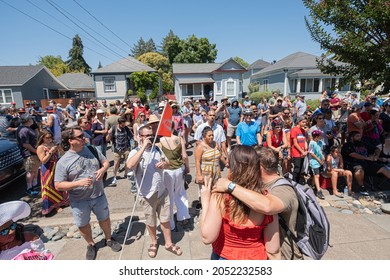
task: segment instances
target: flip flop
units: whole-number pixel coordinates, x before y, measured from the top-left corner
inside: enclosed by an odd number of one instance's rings
[[[148,256],[151,258],[155,258],[157,254],[158,248],[158,244],[150,244],[149,248],[148,249]]]
[[[179,246],[176,245],[172,243],[169,247],[165,247],[166,250],[173,253],[174,254],[178,256],[182,255],[182,251]]]
[[[339,198],[343,198],[345,197],[341,194],[333,194],[337,197]]]

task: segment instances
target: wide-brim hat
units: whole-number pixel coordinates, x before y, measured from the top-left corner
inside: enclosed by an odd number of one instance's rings
[[[23,201],[10,201],[12,202],[8,202],[0,204],[0,227],[9,221],[11,221],[15,222],[21,219],[25,218],[29,216],[31,212],[31,208],[28,203],[27,203]]]
[[[227,97],[223,97],[221,100],[221,101],[230,99]]]
[[[101,109],[97,109],[96,114],[104,114],[105,112]]]
[[[160,120],[156,115],[152,114],[149,116],[149,121],[146,123],[149,124],[158,123]]]

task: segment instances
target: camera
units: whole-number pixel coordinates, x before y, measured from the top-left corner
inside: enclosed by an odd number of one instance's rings
[[[155,143],[159,143],[160,141],[161,136],[160,138],[160,136],[156,136]],[[155,137],[149,137],[149,139],[148,137],[149,141],[151,141],[153,144],[154,138]]]

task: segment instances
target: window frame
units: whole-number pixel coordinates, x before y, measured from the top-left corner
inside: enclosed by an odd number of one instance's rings
[[[4,88],[5,89],[0,89],[1,97],[0,104],[5,105],[9,105],[14,101],[13,98],[13,94],[12,89]],[[5,91],[9,91],[10,93],[10,95],[11,101],[9,102],[6,101]]]
[[[116,92],[116,77],[114,76],[107,76],[102,78],[103,82],[104,93],[105,92]],[[114,81],[111,83],[107,83],[109,82],[105,81],[109,79],[111,79]],[[107,86],[111,86],[114,88],[112,89],[107,89]]]

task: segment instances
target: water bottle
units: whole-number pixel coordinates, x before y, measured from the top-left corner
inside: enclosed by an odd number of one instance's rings
[[[345,186],[344,191],[344,196],[348,196],[348,188],[349,187]]]

